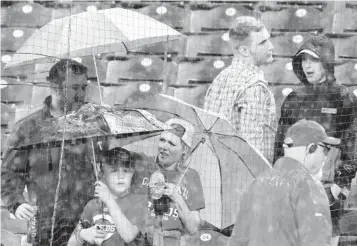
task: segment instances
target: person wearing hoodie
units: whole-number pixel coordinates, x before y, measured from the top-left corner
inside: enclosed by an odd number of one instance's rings
[[[229,31],[229,36],[233,49],[234,57],[231,65],[220,73],[214,80],[206,94],[204,105],[205,110],[216,113],[226,118],[235,128],[241,136],[257,149],[272,163],[274,152],[274,144],[277,125],[276,116],[276,108],[274,96],[269,87],[260,66],[273,61],[272,52],[274,48],[270,40],[270,35],[263,23],[255,18],[250,16],[241,16],[236,19]]]
[[[323,126],[328,134],[340,139],[342,142],[339,148],[331,147],[331,150],[326,158],[322,174],[317,176],[323,183],[330,202],[330,207],[333,225],[333,235],[335,238],[340,234],[339,221],[344,201],[348,195],[350,189],[351,181],[355,176],[357,164],[354,154],[356,150],[355,141],[354,125],[356,121],[356,107],[346,88],[340,84],[343,81],[336,81],[334,74],[334,62],[335,52],[333,42],[326,37],[321,35],[313,35],[299,49],[293,59],[292,63],[294,72],[301,82],[302,86],[289,94],[283,103],[281,109],[281,113],[275,145],[275,160],[284,155],[283,150],[283,142],[287,129],[296,122],[301,119],[314,120]]]
[[[63,59],[56,63],[50,70],[48,79],[51,86],[51,94],[45,100],[42,108],[17,122],[13,128],[5,147],[5,151],[2,157],[1,172],[1,196],[2,204],[19,219],[37,223],[30,223],[34,228],[28,239],[34,246],[39,245],[43,246],[50,245],[51,237],[52,220],[55,198],[55,193],[58,182],[59,165],[61,153],[60,147],[25,150],[14,149],[17,143],[37,134],[41,130],[40,125],[44,122],[78,109],[83,104],[87,82],[87,67],[73,60]],[[63,157],[63,172],[57,207],[57,213],[52,245],[64,245],[68,240],[86,203],[90,200],[94,189],[93,185],[94,179],[92,165],[86,158],[84,144],[77,146],[65,146]],[[30,201],[26,200],[23,194],[26,186]]]

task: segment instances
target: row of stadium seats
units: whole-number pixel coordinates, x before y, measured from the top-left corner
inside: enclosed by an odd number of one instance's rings
[[[120,7],[135,8],[135,10],[167,24],[172,27],[185,32],[196,33],[207,31],[226,30],[237,16],[244,15],[253,15],[256,10],[263,10],[261,18],[272,31],[305,31],[316,30],[336,33],[355,32],[357,29],[357,15],[356,4],[349,4],[345,2],[338,4],[331,2],[322,2],[312,5],[279,5],[279,3],[274,3],[275,8],[269,8],[269,4],[264,5],[265,1],[261,3],[242,3],[232,4],[232,3],[211,5],[199,4],[188,5],[188,8],[180,2],[170,4],[166,3],[143,4],[138,6],[125,4],[114,4],[108,1],[98,2],[80,2],[74,1],[70,4],[61,5],[46,7],[37,3],[28,4],[25,2],[16,4],[1,8],[1,24],[4,26],[21,26],[38,28],[49,22],[50,20],[87,11],[92,11],[114,7]]]

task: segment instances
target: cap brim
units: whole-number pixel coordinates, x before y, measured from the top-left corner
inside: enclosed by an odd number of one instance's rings
[[[302,50],[298,53],[295,55],[298,56],[304,53],[307,54],[308,54],[318,59],[319,59],[319,57],[316,53],[312,51],[307,49],[304,49]]]
[[[341,142],[341,140],[337,138],[329,137],[328,137],[323,141],[322,141],[323,143],[331,145],[339,145]]]

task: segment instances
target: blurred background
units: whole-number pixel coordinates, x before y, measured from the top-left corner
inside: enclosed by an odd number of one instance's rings
[[[321,33],[331,38],[335,45],[336,55],[335,74],[338,81],[346,86],[354,99],[357,100],[357,1],[148,1],[73,1],[69,0],[47,1],[27,1],[1,1],[1,144],[5,142],[11,128],[14,123],[40,107],[49,90],[46,78],[53,63],[38,63],[33,66],[23,66],[19,68],[4,70],[6,63],[12,60],[13,55],[31,35],[51,20],[83,12],[118,7],[132,9],[158,20],[186,35],[181,40],[144,47],[127,53],[121,52],[95,55],[99,75],[95,71],[93,57],[79,57],[75,59],[88,67],[88,83],[95,85],[99,81],[102,86],[104,103],[111,105],[128,103],[139,100],[162,91],[163,80],[170,85],[167,93],[202,108],[206,90],[217,74],[231,64],[232,52],[229,42],[228,30],[233,20],[242,15],[258,15],[271,32],[274,47],[274,63],[263,67],[267,79],[275,95],[277,106],[277,117],[280,118],[280,107],[284,99],[299,83],[292,70],[291,58],[310,33]],[[97,87],[89,87],[87,95],[88,101],[99,102]]]

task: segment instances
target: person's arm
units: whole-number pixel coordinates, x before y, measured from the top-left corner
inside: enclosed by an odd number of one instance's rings
[[[107,235],[107,232],[102,230],[95,225],[90,226],[91,224],[90,222],[94,212],[101,209],[101,203],[97,200],[92,200],[88,203],[87,203],[81,215],[81,221],[77,225],[70,238],[67,244],[69,246],[81,246],[86,242],[97,245],[101,245]],[[87,222],[86,225],[82,225],[82,222]]]
[[[266,141],[264,141],[264,131],[266,119],[268,108],[267,101],[271,99],[269,93],[263,85],[257,84],[248,88],[236,99],[233,114],[236,114],[232,118],[232,123],[237,130],[241,137],[242,137],[253,146],[263,153],[264,156],[267,157],[273,154],[269,152],[273,150],[273,146],[266,146]],[[274,131],[277,129],[271,129]]]
[[[129,243],[134,240],[137,236],[139,232],[138,227],[133,224],[125,215],[122,211],[120,207],[106,185],[102,181],[97,181],[95,191],[95,197],[97,197],[104,202],[108,209],[109,213],[113,219],[117,231],[123,240],[127,243]]]
[[[28,205],[23,195],[24,189],[26,185],[26,181],[28,177],[28,151],[22,151],[13,149],[11,148],[24,138],[24,130],[22,124],[17,124],[13,129],[6,144],[1,166],[1,197],[3,203],[11,213],[15,214],[18,218],[23,219],[30,219],[33,214],[33,210],[32,206]]]
[[[305,178],[301,177],[301,178],[292,189],[292,205],[295,212],[296,223],[298,231],[298,236],[300,240],[300,245],[309,246],[322,245],[320,246],[330,245],[332,234],[332,226],[328,199],[322,184],[310,177]]]
[[[198,230],[198,228],[200,221],[200,216],[199,211],[191,211],[188,207],[185,201],[182,196],[178,193],[177,189],[175,189],[176,185],[171,183],[167,183],[164,192],[165,195],[169,196],[176,205],[179,217],[184,226],[184,227],[190,235],[194,235]]]
[[[296,120],[294,114],[294,110],[299,102],[295,92],[291,92],[285,99],[281,107],[281,111],[280,118],[278,122],[278,127],[276,136],[275,140],[274,153],[274,162],[279,158],[283,156],[284,154],[283,144],[286,132],[288,128],[296,122]]]
[[[341,162],[338,166],[335,173],[335,183],[339,185],[342,188],[346,187],[349,190],[351,182],[354,177],[355,177],[357,169],[357,146],[356,142],[357,128],[357,102],[353,102],[353,101],[346,92],[342,92],[343,94],[343,103],[341,115],[338,120],[339,125],[338,132],[339,136],[338,136],[341,140]]]

